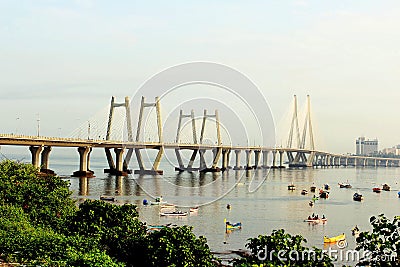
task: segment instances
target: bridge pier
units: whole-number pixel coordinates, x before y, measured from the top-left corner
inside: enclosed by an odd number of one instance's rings
[[[272,152],[272,164],[271,168],[277,168],[276,163],[276,156],[277,152],[278,151],[274,150]]]
[[[115,164],[111,153],[110,148],[105,148],[105,151],[107,160],[109,167],[108,169],[104,169],[104,173],[108,173],[112,175],[123,176],[125,176],[131,173],[133,172],[127,168],[132,155],[133,149],[129,149],[126,157],[124,161],[123,158],[124,148],[114,148],[114,152],[116,157],[115,160]],[[122,164],[122,167],[118,165]]]
[[[260,150],[256,150],[254,151],[255,155],[255,160],[254,169],[258,169],[259,168],[260,156],[261,151]]]
[[[239,170],[243,168],[242,167],[240,164],[240,158],[241,150],[235,150],[236,159],[236,163],[233,169],[235,170]]]
[[[75,177],[94,177],[94,172],[90,170],[89,165],[90,167],[90,154],[92,150],[92,148],[90,147],[78,147],[78,151],[80,158],[80,165],[79,170],[74,172],[72,176]]]
[[[251,150],[247,150],[245,151],[246,153],[246,164],[245,169],[248,170],[252,169],[254,167],[252,166],[251,165],[251,155],[253,151]]]
[[[32,157],[32,161],[31,162],[34,167],[39,168],[39,162],[40,154],[43,148],[42,146],[30,146],[29,149],[31,153]]]
[[[51,151],[52,147],[50,146],[45,146],[41,154],[41,167],[40,172],[43,173],[50,174],[54,175],[55,173],[53,170],[49,169],[49,155]]]
[[[140,148],[135,148],[135,152],[139,167],[139,170],[135,170],[134,173],[135,174],[146,175],[161,175],[163,174],[163,170],[158,170],[159,165],[163,154],[164,153],[164,149],[161,145],[159,148],[155,148],[159,150],[157,154],[156,158],[153,164],[152,169],[145,169],[145,167],[141,153]]]
[[[269,151],[262,151],[263,159],[263,163],[262,168],[269,168],[268,165],[268,157]]]
[[[283,164],[283,157],[284,151],[279,151],[279,159],[280,157],[279,165],[280,163],[279,168],[285,168]]]
[[[201,161],[200,159],[201,166],[199,171],[204,173],[207,172],[219,172],[222,170],[217,166],[219,159],[219,158],[222,152],[222,149],[220,148],[214,148],[213,150],[212,148],[213,158],[213,162],[211,167],[209,169],[207,166],[205,161],[204,154],[206,150],[205,149],[202,155],[203,155]]]
[[[229,159],[230,149],[226,149],[222,150],[222,171],[226,171],[224,170],[229,169]]]

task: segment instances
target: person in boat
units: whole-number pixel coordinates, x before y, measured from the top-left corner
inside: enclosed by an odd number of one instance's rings
[[[313,213],[311,216],[312,220],[313,219],[315,218],[315,214]]]
[[[326,219],[325,214],[324,216],[323,214],[322,219]]]
[[[311,207],[314,205],[313,201],[310,201],[309,203],[309,207],[310,205]]]
[[[230,210],[231,209],[231,205],[229,204],[227,204],[227,209]]]
[[[312,219],[311,216],[308,216],[308,220],[311,220]]]
[[[316,220],[319,219],[317,214],[315,217]]]

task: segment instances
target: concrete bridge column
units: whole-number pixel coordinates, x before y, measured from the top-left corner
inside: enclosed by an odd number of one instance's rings
[[[243,167],[240,166],[240,156],[241,150],[235,150],[236,159],[236,163],[234,167],[234,170],[239,170]]]
[[[386,160],[385,165],[387,168],[388,166],[389,160]]]
[[[227,156],[228,150],[224,150],[226,149],[222,150],[222,170],[224,171],[227,167]]]
[[[50,146],[45,146],[41,154],[41,167],[40,172],[48,174],[55,174],[54,171],[49,169],[49,155],[51,151],[52,147]]]
[[[255,169],[259,168],[260,155],[261,151],[257,150],[255,152],[254,150],[255,156],[255,162],[254,167]]]
[[[39,161],[40,153],[42,150],[43,149],[42,146],[30,146],[29,149],[31,153],[32,157],[32,161],[31,161],[33,166],[37,168],[39,168]]]
[[[115,175],[123,175],[123,167],[124,159],[123,161],[124,149],[122,148],[114,148],[114,150],[116,157],[116,171]]]
[[[90,162],[90,157],[91,147],[78,147],[78,151],[80,158],[80,162],[79,171],[75,171],[72,176],[77,177],[93,177],[93,172],[89,170]]]
[[[363,162],[363,163],[364,168],[367,164],[366,165],[367,161],[364,157]]]
[[[348,157],[346,157],[345,160],[344,164],[347,168],[348,164]]]
[[[200,171],[203,170],[207,169],[207,166],[205,160],[204,155],[206,151],[205,149],[201,149],[199,150],[200,158]]]
[[[231,149],[228,149],[226,155],[226,168],[229,169],[231,168],[230,163],[230,157]]]
[[[263,157],[263,163],[262,167],[264,168],[268,168],[268,157],[269,151],[262,151]]]
[[[278,151],[274,150],[272,152],[273,161],[272,159],[272,164],[271,168],[277,168],[276,163],[276,156],[277,152]]]
[[[246,150],[246,167],[245,167],[247,170],[252,169],[251,162],[251,155],[253,151],[251,150]]]
[[[284,151],[279,151],[279,168],[284,168],[283,163],[283,157]]]

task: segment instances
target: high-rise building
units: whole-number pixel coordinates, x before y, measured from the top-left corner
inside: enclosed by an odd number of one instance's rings
[[[378,139],[366,140],[365,137],[358,137],[360,138],[356,139],[356,155],[374,155],[378,153]]]

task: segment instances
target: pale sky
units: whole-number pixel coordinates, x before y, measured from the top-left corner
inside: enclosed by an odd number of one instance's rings
[[[277,125],[289,111],[293,95],[298,95],[300,108],[309,93],[311,97],[316,149],[338,153],[355,152],[355,138],[361,135],[379,139],[379,149],[400,144],[399,104],[400,64],[400,1],[309,1],[305,0],[283,1],[98,1],[82,0],[70,1],[42,0],[28,1],[0,0],[0,104],[2,111],[0,133],[35,134],[38,115],[42,136],[67,135],[108,104],[113,94],[122,101],[124,96],[132,96],[144,81],[161,70],[181,63],[195,61],[209,61],[227,65],[247,75],[260,89],[267,99]],[[277,141],[288,137],[277,136]]]

